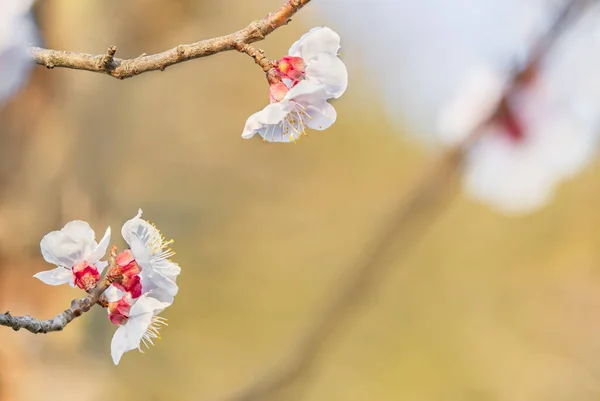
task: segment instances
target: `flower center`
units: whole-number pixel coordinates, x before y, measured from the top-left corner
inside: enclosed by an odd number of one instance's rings
[[[294,108],[285,117],[280,124],[283,131],[284,138],[289,135],[289,140],[294,141],[298,138],[303,135],[307,136],[306,130],[306,126],[305,119],[313,119],[306,111],[305,107],[295,102]]]
[[[74,284],[78,287],[86,291],[88,291],[96,285],[100,278],[100,275],[95,265],[90,264],[84,261],[72,267],[72,271],[74,276]]]
[[[162,234],[158,228],[152,223],[148,222],[156,231],[157,235],[153,235],[148,242],[148,247],[151,251],[152,258],[163,259],[168,259],[176,254],[171,250],[170,245],[174,243],[174,240],[167,240]]]

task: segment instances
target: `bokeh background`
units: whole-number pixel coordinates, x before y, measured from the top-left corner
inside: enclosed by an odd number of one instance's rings
[[[279,372],[315,318],[337,290],[345,274],[434,155],[389,116],[374,77],[357,52],[341,51],[351,75],[347,93],[335,103],[339,121],[328,131],[312,133],[294,146],[241,140],[240,136],[246,117],[266,104],[267,87],[262,73],[247,56],[229,52],[121,81],[93,73],[37,67],[28,85],[0,113],[0,309],[47,318],[63,310],[78,293],[74,288],[46,286],[30,276],[48,268],[39,252],[39,239],[73,219],[88,220],[99,234],[110,224],[114,243],[125,246],[118,234],[121,224],[139,209],[175,242],[176,260],[183,268],[177,302],[163,314],[170,322],[157,346],[144,354],[129,352],[115,368],[109,354],[113,328],[102,309],[74,321],[64,332],[40,335],[0,329],[0,401],[49,400],[223,400],[270,372]],[[334,333],[310,365],[310,372],[282,391],[263,400],[455,400],[478,401],[596,400],[600,395],[600,218],[598,211],[600,164],[596,163],[559,189],[554,203],[532,215],[510,219],[464,197],[458,184],[446,193],[426,227],[405,227],[405,233],[416,232],[409,246],[398,245],[397,260]],[[35,9],[47,47],[98,53],[115,44],[121,57],[132,57],[236,30],[280,6],[281,0],[240,1],[166,0],[93,1],[43,0]],[[272,59],[282,57],[291,43],[312,26],[335,25],[330,16],[312,4],[260,45]]]

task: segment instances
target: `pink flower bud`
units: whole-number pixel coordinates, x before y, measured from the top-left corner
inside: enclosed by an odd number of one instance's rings
[[[293,81],[297,81],[303,78],[305,73],[305,65],[304,61],[301,57],[289,56],[284,56],[279,62],[277,69],[280,75],[284,78],[288,78]]]
[[[88,291],[93,288],[100,278],[100,274],[95,266],[84,261],[74,266],[73,265],[74,284],[80,288]]]
[[[117,255],[116,260],[117,265],[120,269],[122,278],[120,283],[116,282],[114,284],[117,288],[125,292],[129,292],[134,300],[142,295],[142,289],[141,280],[139,274],[141,270],[134,258],[131,250],[125,250]]]
[[[273,103],[280,102],[285,97],[288,92],[288,88],[284,83],[280,82],[275,84],[270,85],[269,96],[270,102]]]
[[[115,302],[110,302],[108,306],[109,318],[113,324],[122,325],[128,320],[131,307],[131,304],[127,300],[125,295],[124,297]]]

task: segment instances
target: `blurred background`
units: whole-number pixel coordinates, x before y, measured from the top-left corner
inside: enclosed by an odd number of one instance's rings
[[[390,113],[390,98],[381,95],[381,80],[364,61],[371,50],[322,0],[316,0],[260,45],[270,58],[280,58],[300,35],[313,26],[327,25],[342,32],[342,56],[350,71],[350,85],[345,95],[335,102],[339,120],[328,131],[314,132],[293,146],[241,140],[240,134],[247,117],[267,104],[267,88],[263,73],[249,58],[231,51],[122,81],[94,73],[37,67],[28,84],[0,113],[0,309],[47,319],[64,310],[79,292],[66,286],[50,288],[31,276],[49,268],[39,253],[39,239],[73,219],[88,220],[99,235],[110,224],[115,244],[124,247],[119,227],[140,208],[170,238],[174,238],[175,260],[181,265],[180,292],[173,306],[164,312],[170,323],[157,346],[143,354],[129,352],[116,367],[110,360],[110,340],[114,329],[100,308],[75,321],[63,332],[41,335],[0,329],[0,400],[173,400],[223,400],[272,371],[276,374],[337,289],[348,267],[357,259],[436,152],[416,139],[401,110]],[[398,245],[398,259],[319,352],[306,375],[281,392],[257,400],[457,400],[478,401],[597,400],[600,392],[600,216],[596,208],[600,197],[600,164],[594,163],[561,187],[552,203],[536,213],[511,219],[466,198],[455,182],[432,216],[405,228],[411,246]],[[46,47],[102,54],[112,44],[118,47],[117,56],[128,58],[235,31],[278,7],[282,0],[158,0],[100,1],[42,0],[34,7]]]

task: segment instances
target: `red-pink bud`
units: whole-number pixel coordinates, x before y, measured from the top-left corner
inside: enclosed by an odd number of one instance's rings
[[[100,274],[95,266],[84,261],[74,266],[72,269],[74,276],[74,284],[83,290],[88,291],[96,285],[100,278]]]
[[[303,78],[305,73],[305,65],[304,60],[300,57],[288,56],[284,56],[279,62],[277,69],[280,74],[283,78],[288,78],[293,81],[297,81]]]
[[[280,102],[286,95],[289,89],[287,87],[284,83],[280,82],[275,84],[270,85],[269,96],[269,98],[271,103]]]

